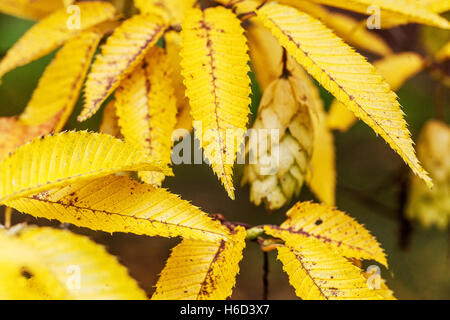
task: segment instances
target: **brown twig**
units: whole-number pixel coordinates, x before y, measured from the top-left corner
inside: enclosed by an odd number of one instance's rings
[[[177,24],[178,25],[173,25],[169,26],[166,30],[166,32],[174,31],[179,33],[180,31],[181,33],[181,25]]]
[[[243,13],[236,16],[241,20],[244,21],[251,19],[251,18],[256,16],[256,13],[252,11],[251,12]]]
[[[289,71],[287,66],[288,58],[287,50],[284,48],[283,47],[282,64],[282,71],[281,78],[288,78],[290,75],[291,77],[291,72]]]

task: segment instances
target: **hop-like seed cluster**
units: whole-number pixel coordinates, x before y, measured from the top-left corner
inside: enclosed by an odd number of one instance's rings
[[[450,220],[450,127],[444,123],[434,120],[430,120],[426,124],[419,138],[417,146],[418,158],[422,162],[425,169],[429,172],[434,184],[433,189],[429,189],[422,181],[415,176],[412,177],[409,197],[407,209],[407,214],[410,218],[419,220],[424,226],[428,227],[434,225],[442,229],[446,228]]]
[[[302,79],[294,74],[289,73],[273,81],[264,92],[260,105],[257,119],[254,123],[247,148],[249,156],[249,162],[245,167],[243,183],[250,183],[250,199],[254,204],[259,205],[264,202],[268,210],[275,210],[286,204],[294,195],[298,196],[308,170],[313,148],[313,126],[311,116],[312,97]]]

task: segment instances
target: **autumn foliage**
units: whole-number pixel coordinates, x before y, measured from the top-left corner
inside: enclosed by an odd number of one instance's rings
[[[127,11],[119,11],[110,1],[94,1],[0,0],[0,12],[37,21],[0,60],[0,78],[10,71],[58,50],[43,74],[22,115],[0,119],[0,204],[21,213],[109,233],[122,232],[145,236],[178,237],[183,239],[172,251],[156,285],[152,299],[225,299],[231,296],[247,241],[257,241],[263,251],[276,250],[297,296],[303,299],[396,299],[382,279],[377,287],[370,287],[367,273],[361,267],[360,260],[372,260],[388,268],[388,258],[374,236],[349,215],[335,208],[336,169],[333,130],[347,131],[358,119],[366,123],[409,166],[413,178],[407,213],[429,225],[448,226],[449,216],[449,158],[442,156],[438,146],[449,145],[449,126],[436,120],[427,124],[419,140],[417,153],[396,93],[405,81],[423,70],[449,61],[448,43],[430,62],[415,52],[394,53],[384,38],[368,29],[355,18],[330,7],[366,14],[367,5],[377,5],[383,14],[381,29],[414,22],[448,30],[450,23],[439,14],[449,9],[448,1],[413,0],[291,1],[226,0],[208,1],[182,0],[135,0]],[[0,228],[0,299],[147,299],[146,294],[122,266],[97,243],[66,230],[22,224]],[[205,158],[228,196],[233,200],[238,183],[232,179],[236,161],[245,160],[242,184],[250,187],[250,201],[271,211],[282,208],[287,218],[281,225],[250,226],[207,213],[163,187],[165,176],[172,176],[174,145],[192,132],[199,141]],[[77,120],[82,122],[104,109],[100,132],[63,130],[83,90],[83,109]],[[257,112],[251,120],[251,75],[255,76],[263,95]],[[306,183],[320,203],[309,201],[293,203]],[[75,290],[66,268],[76,265],[84,272]],[[320,96],[319,85],[336,97],[327,113]],[[378,56],[372,64],[354,47]],[[424,209],[434,213],[423,217]]]

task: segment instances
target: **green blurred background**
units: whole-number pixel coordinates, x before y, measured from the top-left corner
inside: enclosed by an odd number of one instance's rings
[[[380,242],[387,253],[390,269],[381,268],[383,276],[398,299],[450,299],[450,233],[433,229],[425,230],[415,223],[409,224],[399,215],[399,175],[408,170],[398,156],[362,122],[358,122],[352,129],[345,133],[335,133],[337,165],[337,206],[365,225]],[[210,213],[222,213],[229,221],[239,221],[251,224],[280,223],[285,219],[283,210],[269,214],[261,207],[257,208],[249,202],[249,192],[248,187],[238,189],[235,202],[229,199],[210,169],[205,164],[174,167],[175,176],[166,179],[164,186]],[[88,236],[102,244],[128,268],[131,274],[150,295],[153,291],[153,287],[172,247],[179,241],[124,234],[109,234],[71,227],[71,230]],[[17,69],[6,75],[0,88],[0,116],[11,116],[22,112],[45,67],[51,60],[52,54],[26,66]],[[426,120],[433,116],[437,83],[426,74],[420,74],[406,84],[398,92],[414,140]],[[262,294],[263,256],[257,244],[248,243],[241,266],[241,270],[232,299],[260,299]],[[282,272],[281,264],[277,261],[275,252],[269,252],[269,299],[296,299],[294,291],[289,285],[287,276]],[[0,14],[0,57],[33,23]],[[66,129],[98,129],[101,113],[84,123],[78,123],[75,119],[81,108],[80,100],[68,124]],[[14,223],[25,221],[34,224],[60,226],[55,222],[35,219],[26,215],[15,213],[12,218]],[[447,124],[449,114],[448,89],[440,97],[447,113]],[[253,112],[261,96],[258,87],[254,83]],[[301,200],[315,199],[306,187],[302,191]],[[242,174],[242,168],[237,167],[235,175],[237,185]],[[323,97],[328,107],[331,100],[330,95],[322,90]],[[373,263],[365,262],[365,267]]]

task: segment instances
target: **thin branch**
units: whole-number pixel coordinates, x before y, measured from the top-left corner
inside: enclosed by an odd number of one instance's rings
[[[283,47],[282,64],[282,71],[281,78],[289,78],[287,77],[291,76],[291,72],[289,71],[287,66],[288,58],[288,54],[286,49],[284,48]]]
[[[245,21],[251,19],[251,18],[256,16],[256,13],[253,11],[250,12],[239,14],[237,16],[240,20]]]

